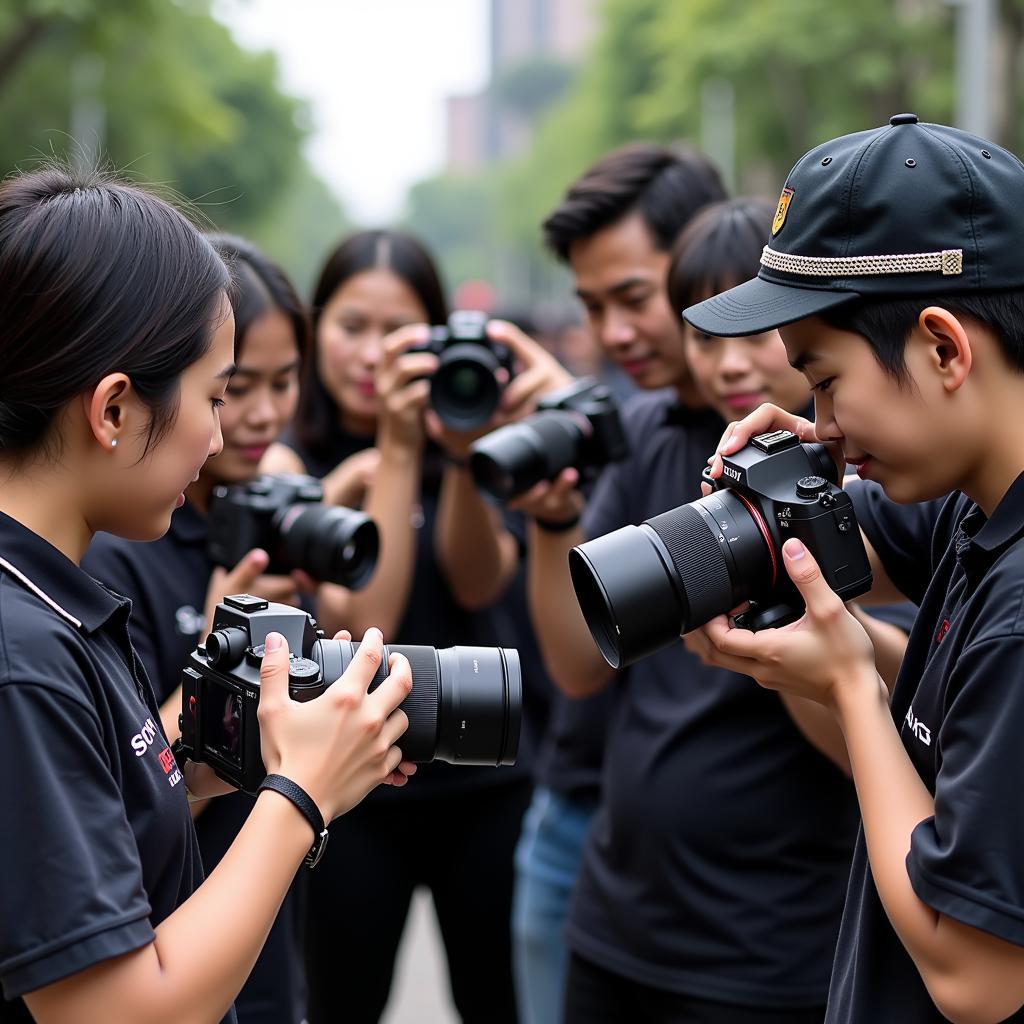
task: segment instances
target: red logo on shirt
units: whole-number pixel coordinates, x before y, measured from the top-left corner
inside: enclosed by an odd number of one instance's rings
[[[948,619],[944,619],[937,632],[935,640],[936,644],[940,644],[945,636],[949,632],[950,626],[950,622]]]
[[[176,767],[174,755],[170,748],[167,747],[159,753],[158,758],[161,766],[165,774],[170,774]]]

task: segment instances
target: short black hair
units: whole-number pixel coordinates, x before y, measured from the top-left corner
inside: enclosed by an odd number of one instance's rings
[[[315,286],[312,305],[313,353],[306,366],[295,425],[296,437],[302,445],[317,455],[329,455],[338,420],[338,409],[319,377],[316,356],[318,326],[324,307],[347,280],[362,272],[379,268],[387,269],[404,281],[416,295],[424,307],[431,324],[442,324],[447,321],[448,307],[441,277],[436,264],[426,246],[413,235],[404,231],[377,229],[358,232],[346,238],[329,254]]]
[[[670,146],[638,142],[623,146],[606,155],[588,170],[570,187],[561,203],[543,222],[542,229],[545,243],[561,261],[568,262],[570,249],[573,243],[590,237],[634,211],[640,213],[658,250],[669,251],[682,229],[701,206],[725,198],[727,194],[718,170],[708,157],[691,147],[682,145]]]
[[[771,226],[776,205],[760,198],[741,197],[710,204],[700,211],[686,227],[673,247],[667,273],[667,292],[670,304],[677,314],[692,305],[756,276],[762,251]]]
[[[0,192],[0,454],[22,460],[42,446],[54,458],[61,444],[51,431],[61,408],[112,372],[124,372],[151,413],[146,451],[172,426],[178,409],[180,375],[210,349],[220,299],[230,282],[227,268],[204,235],[169,203],[146,190],[96,170],[79,171],[55,163],[5,180]]]
[[[229,294],[235,321],[235,351],[237,359],[243,348],[247,331],[255,321],[270,309],[276,309],[284,315],[291,324],[302,364],[304,365],[311,346],[311,327],[307,309],[284,270],[248,240],[231,234],[218,233],[207,236],[230,270],[232,278]]]
[[[826,323],[835,328],[862,336],[872,350],[878,363],[902,385],[908,382],[905,352],[906,341],[919,319],[921,312],[929,306],[941,307],[959,317],[970,318],[988,328],[997,339],[1008,362],[1017,372],[1024,372],[1024,289],[1009,289],[986,292],[970,292],[928,296],[884,296],[861,299],[819,314]]]

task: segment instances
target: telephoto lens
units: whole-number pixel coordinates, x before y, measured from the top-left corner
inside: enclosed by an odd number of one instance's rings
[[[379,550],[379,536],[375,522],[359,510],[324,504],[322,483],[312,477],[295,474],[265,474],[243,484],[215,486],[209,508],[208,554],[213,563],[231,569],[253,548],[263,548],[270,556],[266,574],[284,575],[298,568],[318,580],[336,583],[356,590],[368,583],[376,566]]]
[[[623,668],[662,648],[716,616],[747,606],[736,622],[752,630],[778,626],[799,618],[805,606],[783,565],[781,549],[786,539],[797,537],[812,551],[829,586],[847,600],[865,593],[871,586],[871,572],[850,499],[837,485],[837,468],[823,445],[802,443],[787,430],[758,436],[742,450],[726,458],[723,476],[711,484],[719,490],[633,526],[628,526],[571,549],[569,567],[578,602],[598,649],[612,668]]]
[[[401,706],[409,718],[409,727],[398,743],[406,759],[418,762],[440,760],[454,764],[507,766],[516,762],[522,706],[522,684],[518,652],[513,649],[459,646],[443,649],[423,646],[389,645],[384,648],[384,660],[368,689],[373,690],[386,678],[389,654],[400,653],[410,661],[414,687]],[[324,680],[334,681],[348,667],[360,644],[353,642],[320,640],[313,657],[322,667]]]
[[[473,443],[470,459],[470,468],[476,485],[502,501],[507,501],[525,492],[541,481],[554,479],[562,470],[576,463],[581,444],[591,431],[586,419],[578,414],[557,410],[537,412],[523,421],[502,427]]]
[[[245,594],[228,595],[217,607],[212,630],[205,642],[193,652],[182,675],[181,749],[193,761],[209,763],[222,779],[253,794],[267,773],[261,756],[258,714],[261,666],[267,634],[272,631],[285,635],[289,649],[289,695],[300,703],[317,698],[346,671],[359,647],[357,643],[326,639],[313,618],[300,609]],[[459,646],[442,649],[424,646],[389,646],[369,688],[374,690],[386,678],[390,653],[401,653],[411,662],[413,688],[401,705],[410,723],[398,744],[405,758],[418,762],[440,760],[455,764],[499,766],[516,763],[522,712],[522,682],[519,655],[515,649]]]
[[[627,457],[629,447],[616,404],[608,388],[590,377],[578,379],[539,400],[536,412],[519,422],[502,427],[477,440],[471,447],[470,468],[477,486],[505,502],[525,492],[543,480],[553,480],[565,469],[572,467],[579,471],[581,484],[593,480],[605,465]]]
[[[368,582],[376,566],[379,550],[379,534],[375,522],[360,511],[339,506],[299,503],[283,510],[279,522],[280,553],[285,563],[308,572],[314,579],[338,583],[351,589],[359,589]]]

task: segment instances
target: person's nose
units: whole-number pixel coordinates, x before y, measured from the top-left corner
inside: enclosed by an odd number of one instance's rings
[[[613,308],[605,312],[602,322],[599,336],[603,346],[610,349],[623,348],[634,341],[637,333],[634,324],[624,312]]]
[[[716,343],[718,348],[718,362],[717,366],[719,375],[725,379],[734,382],[747,376],[751,370],[751,363],[747,349],[747,345],[740,339],[723,338]]]

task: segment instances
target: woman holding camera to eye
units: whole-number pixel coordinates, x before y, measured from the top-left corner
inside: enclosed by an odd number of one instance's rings
[[[141,542],[105,534],[95,537],[81,566],[105,585],[132,600],[131,639],[161,703],[161,719],[169,740],[178,737],[181,706],[181,672],[194,648],[205,638],[217,604],[226,594],[248,592],[272,601],[296,604],[303,591],[310,602],[315,584],[298,571],[291,576],[267,576],[268,551],[250,550],[230,571],[213,564],[208,553],[208,507],[215,486],[244,484],[256,476],[261,458],[289,424],[298,402],[300,369],[309,347],[309,322],[303,305],[283,271],[247,241],[222,234],[209,239],[233,273],[231,297],[235,329],[235,368],[220,415],[223,449],[186,488],[184,505],[173,514],[168,532],[157,541]],[[235,1004],[240,1024],[296,1024],[301,1019],[302,981],[299,909],[301,895],[294,885]],[[252,807],[252,800],[240,792],[216,800],[192,804],[204,869],[211,871],[226,853]]]
[[[0,799],[3,820],[14,826],[2,847],[0,957],[1,1021],[152,1023],[235,1019],[232,1005],[262,946],[290,883],[315,837],[314,811],[328,821],[352,807],[382,781],[402,785],[411,770],[395,744],[408,723],[398,706],[412,687],[408,664],[395,657],[389,679],[371,694],[365,692],[382,656],[380,633],[369,632],[357,661],[322,697],[302,705],[288,699],[288,645],[271,632],[261,671],[260,730],[263,759],[270,773],[286,777],[307,794],[296,803],[273,789],[262,790],[232,846],[206,883],[185,792],[211,796],[225,789],[204,766],[176,767],[160,722],[158,703],[129,636],[130,603],[87,575],[78,564],[97,530],[143,541],[161,536],[207,459],[222,449],[218,410],[235,364],[228,270],[211,245],[171,206],[139,188],[56,167],[7,180],[0,188],[0,466],[0,766],[7,781]]]
[[[429,406],[430,380],[439,360],[435,355],[410,350],[427,339],[426,324],[445,324],[448,312],[440,279],[428,252],[412,237],[395,231],[366,231],[348,238],[328,257],[313,296],[314,351],[289,452],[278,448],[265,465],[277,470],[308,471],[329,481],[340,460],[375,445],[378,458],[362,507],[381,529],[381,556],[374,579],[329,618],[321,606],[321,620],[357,629],[366,620],[380,623],[389,642],[437,646],[494,642],[494,626],[480,610],[499,598],[515,569],[519,551],[497,512],[480,497],[463,462],[471,437],[444,430]],[[352,1024],[377,1021],[387,1004],[395,956],[414,887],[430,887],[445,944],[454,1001],[464,1021],[497,1024],[516,1021],[511,972],[510,921],[513,850],[530,791],[527,768],[478,768],[435,763],[421,770],[409,799],[374,799],[343,829],[336,828],[311,890],[306,949],[310,1024],[335,1020],[340,999]],[[502,415],[517,415],[557,380],[560,369],[546,353],[510,325],[491,322],[488,335],[508,345],[524,369],[505,390]],[[336,927],[350,916],[373,923],[370,934]],[[339,959],[349,967],[343,977],[337,970]]]

